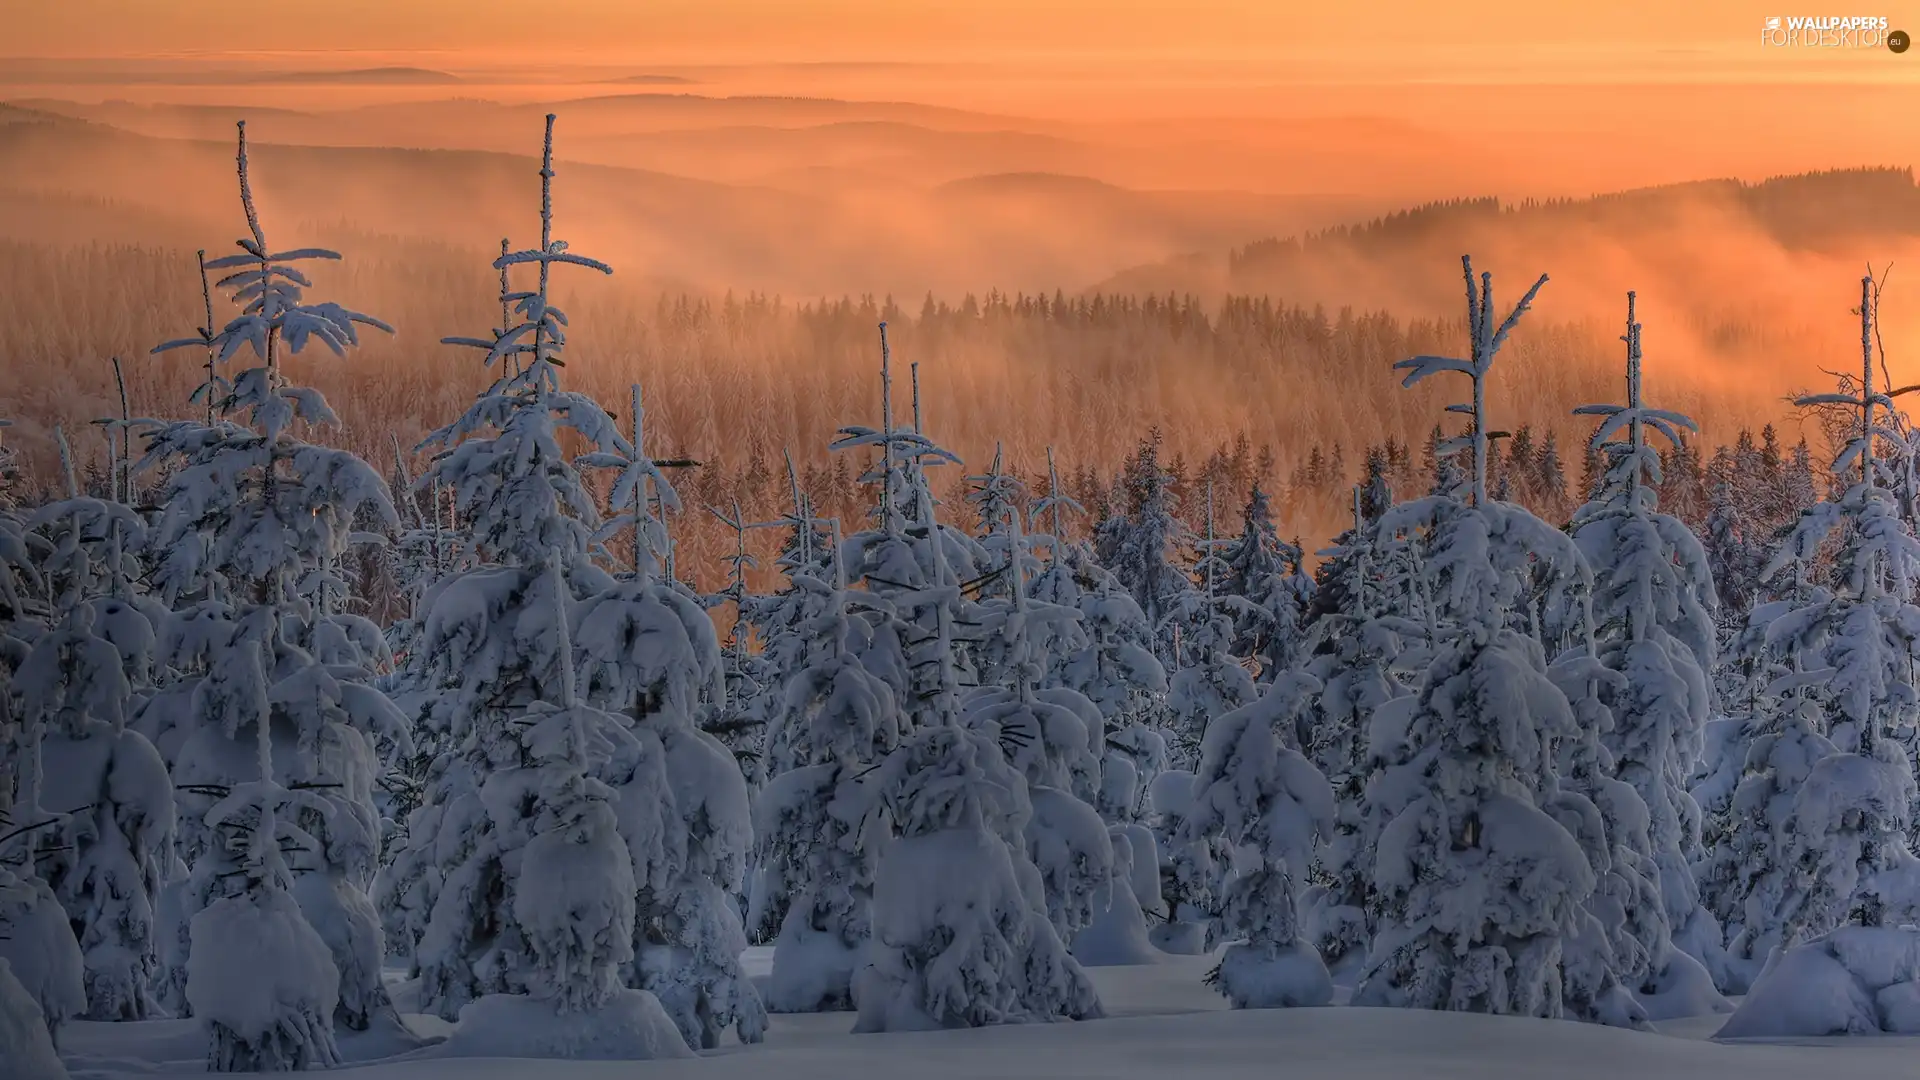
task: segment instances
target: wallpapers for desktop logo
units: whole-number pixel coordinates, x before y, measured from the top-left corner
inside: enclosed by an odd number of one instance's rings
[[[1883,16],[1772,16],[1765,18],[1762,37],[1763,45],[1774,47],[1799,47],[1853,49],[1888,49],[1894,52],[1904,52],[1909,44],[1908,35],[1903,31],[1890,29],[1889,19]]]

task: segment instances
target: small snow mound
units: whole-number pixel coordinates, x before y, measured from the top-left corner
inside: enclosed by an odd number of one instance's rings
[[[1333,1001],[1335,990],[1330,973],[1316,950],[1302,940],[1287,947],[1263,948],[1241,944],[1230,946],[1223,957],[1216,977],[1219,987],[1237,1008],[1267,1009],[1327,1006]]]
[[[1876,1004],[1880,1012],[1884,1030],[1903,1033],[1920,1033],[1920,982],[1910,981],[1888,985],[1875,995]]]
[[[1842,1034],[1920,1034],[1920,930],[1851,926],[1785,951],[1774,957],[1715,1038],[1812,1037]]]
[[[1649,987],[1637,996],[1649,1019],[1658,1022],[1732,1012],[1735,1008],[1716,988],[1711,974],[1699,960],[1678,948],[1670,949],[1666,967],[1654,975]]]
[[[761,991],[766,1008],[772,1013],[804,1013],[849,1010],[852,1006],[849,989],[860,961],[859,950],[846,944],[837,932],[819,930],[812,926],[810,905],[797,905],[789,909],[777,946],[773,949],[770,970]]]
[[[488,995],[461,1008],[459,1023],[453,1035],[430,1055],[436,1057],[585,1060],[593,1061],[686,1058],[695,1056],[655,996],[650,992],[628,989],[614,993],[599,1009],[560,1014],[548,1002],[519,995]]]
[[[84,975],[84,957],[71,930],[66,913],[49,887],[37,877],[19,877],[0,866],[0,934],[0,960],[9,963],[13,977],[35,1003],[51,1029],[85,1013],[87,1003]]]
[[[39,1005],[14,975],[7,960],[0,957],[0,1062],[6,1062],[5,1075],[11,1080],[67,1080],[68,1074],[57,1054]]]
[[[1094,920],[1075,935],[1071,944],[1072,956],[1085,967],[1128,966],[1160,963],[1167,958],[1149,940],[1144,913],[1130,883],[1136,856],[1130,834],[1123,827],[1115,826],[1108,831],[1115,857],[1112,875],[1093,897]]]

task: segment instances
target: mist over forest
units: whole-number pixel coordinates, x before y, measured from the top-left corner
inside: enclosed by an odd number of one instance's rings
[[[1470,1062],[1490,1080],[1552,1072],[1578,1080],[1893,1076],[1908,1058],[1920,1025],[1920,422],[1920,303],[1905,282],[1920,241],[1919,133],[1885,121],[1920,106],[1905,30],[1852,16],[1779,31],[1883,35],[1850,50],[1734,46],[1718,0],[1601,25],[1574,7],[1482,20],[1410,2],[1387,24],[1243,0],[1148,4],[553,0],[541,13],[449,0],[225,14],[205,0],[94,17],[127,0],[65,0],[24,24],[49,55],[0,60],[0,1071],[27,1080],[324,1070],[435,1080],[538,1063],[557,1080],[627,1075],[1048,1075],[1254,1075],[1282,1055],[1308,1080],[1424,1075]]]
[[[1252,478],[1276,494],[1285,530],[1321,539],[1338,530],[1368,447],[1426,441],[1439,397],[1399,390],[1388,366],[1408,354],[1460,348],[1457,257],[1464,250],[1506,273],[1553,277],[1492,387],[1494,407],[1558,438],[1576,463],[1582,430],[1569,410],[1616,388],[1626,290],[1638,292],[1652,385],[1703,424],[1703,452],[1767,424],[1828,450],[1785,401],[1819,377],[1819,358],[1846,355],[1850,284],[1869,259],[1896,264],[1920,236],[1920,198],[1910,168],[1869,167],[1743,181],[1706,180],[1589,196],[1397,200],[1376,182],[1322,195],[1124,187],[1152,146],[1046,122],[912,104],[626,92],[567,103],[560,221],[617,267],[612,279],[565,284],[578,325],[572,376],[602,400],[619,401],[635,379],[655,387],[655,437],[702,464],[687,480],[700,504],[743,503],[767,515],[785,498],[783,454],[825,507],[854,514],[854,489],[823,448],[834,429],[877,411],[878,322],[888,321],[897,359],[918,366],[928,427],[972,465],[1000,452],[1011,470],[1040,471],[1049,444],[1089,498],[1154,430],[1177,466],[1195,468],[1241,441],[1264,467],[1216,501],[1235,504]],[[291,361],[340,411],[339,443],[388,463],[482,386],[486,375],[438,339],[499,322],[491,257],[515,231],[536,168],[522,134],[543,105],[453,101],[310,110],[33,99],[0,106],[0,346],[13,374],[0,395],[32,483],[52,476],[54,424],[76,431],[119,408],[110,357],[120,356],[134,414],[173,415],[194,380],[189,364],[145,355],[154,343],[202,322],[193,254],[232,233],[228,133],[242,111],[253,118],[261,200],[301,241],[349,252],[347,262],[315,271],[343,302],[394,324],[344,361],[312,356]],[[1376,175],[1361,150],[1405,166],[1448,148],[1386,125],[1358,124],[1333,146],[1323,125],[1294,121],[1254,128],[1221,177],[1288,155],[1301,175]],[[688,573],[713,575],[725,532],[703,513],[685,515]],[[1891,304],[1884,328],[1899,379],[1909,318]],[[1205,513],[1196,487],[1181,512],[1196,529]],[[105,452],[82,438],[83,461]]]

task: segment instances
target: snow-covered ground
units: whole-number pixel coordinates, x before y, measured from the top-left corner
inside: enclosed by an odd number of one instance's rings
[[[840,1080],[910,1074],[913,1080],[1121,1078],[1283,1076],[1289,1080],[1621,1080],[1719,1080],[1880,1080],[1913,1075],[1920,1038],[1888,1037],[1735,1044],[1707,1041],[1725,1016],[1673,1021],[1651,1035],[1587,1024],[1407,1010],[1334,1008],[1235,1012],[1200,982],[1209,958],[1170,957],[1155,966],[1090,969],[1110,1015],[1103,1021],[922,1033],[851,1035],[852,1013],[774,1016],[766,1043],[756,1047],[730,1045],[697,1059],[642,1062],[585,1062],[439,1058],[432,1046],[393,1056],[409,1040],[394,1031],[342,1036],[343,1080],[582,1080],[780,1077],[784,1080]],[[201,1073],[206,1040],[192,1020],[115,1024],[75,1023],[65,1032],[63,1052],[75,1080]],[[749,969],[761,975],[770,963],[766,949],[748,954]],[[409,1016],[422,1032],[446,1030],[437,1020]]]

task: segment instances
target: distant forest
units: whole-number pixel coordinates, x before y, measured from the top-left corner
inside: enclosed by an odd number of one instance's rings
[[[1377,254],[1432,240],[1457,245],[1472,232],[1499,223],[1524,226],[1578,222],[1591,225],[1626,225],[1670,209],[1676,200],[1692,196],[1725,200],[1745,211],[1771,238],[1786,248],[1821,247],[1839,238],[1879,232],[1906,236],[1920,233],[1920,194],[1911,167],[1867,167],[1776,177],[1752,184],[1730,179],[1654,187],[1582,198],[1529,199],[1508,203],[1492,196],[1434,201],[1356,224],[1337,226],[1295,237],[1262,239],[1229,252],[1229,277],[1242,288],[1324,256],[1331,247]]]
[[[784,454],[792,454],[796,479],[823,512],[853,520],[865,504],[855,482],[859,465],[824,450],[838,426],[879,420],[878,322],[890,324],[898,416],[909,414],[911,365],[917,365],[924,427],[968,462],[935,481],[942,498],[964,518],[966,480],[1000,453],[1007,469],[1043,492],[1047,448],[1090,518],[1127,508],[1115,480],[1149,439],[1173,475],[1182,518],[1196,535],[1204,531],[1209,480],[1219,528],[1231,528],[1255,483],[1274,495],[1283,535],[1300,538],[1309,555],[1346,524],[1353,486],[1373,467],[1401,494],[1424,492],[1432,478],[1423,454],[1446,390],[1401,391],[1390,364],[1415,353],[1459,351],[1461,324],[1236,296],[1212,307],[1188,297],[991,294],[908,304],[872,298],[798,304],[771,297],[634,296],[610,285],[561,299],[579,330],[569,349],[569,381],[605,403],[625,402],[632,381],[644,383],[652,452],[700,462],[676,476],[688,508],[674,524],[682,574],[709,588],[717,582],[733,537],[704,507],[740,506],[755,521],[782,514],[791,499]],[[120,411],[109,357],[122,357],[133,415],[178,417],[198,374],[190,356],[148,357],[159,340],[188,334],[205,319],[191,252],[122,246],[56,247],[0,242],[0,352],[13,376],[0,384],[0,416],[19,422],[7,435],[27,465],[13,483],[43,490],[55,474],[51,423],[64,426],[93,474],[103,471],[105,443],[92,422]],[[397,337],[375,334],[345,362],[313,349],[289,361],[297,379],[323,390],[340,413],[343,429],[319,435],[391,467],[397,445],[412,476],[425,464],[411,450],[433,421],[458,412],[489,376],[438,338],[498,322],[497,280],[482,261],[462,251],[376,237],[346,238],[347,263],[318,269],[329,292],[396,325]],[[1491,384],[1495,413],[1524,418],[1494,468],[1501,491],[1561,521],[1585,485],[1587,425],[1570,415],[1576,405],[1618,397],[1619,331],[1596,323],[1555,321],[1547,292]],[[1662,399],[1706,425],[1702,444],[1672,455],[1662,506],[1700,527],[1726,454],[1763,454],[1767,470],[1795,469],[1795,484],[1812,485],[1798,435],[1742,431],[1752,410],[1649,364]],[[1752,516],[1767,518],[1783,503],[1754,495]],[[216,297],[215,325],[229,316]],[[1069,523],[1083,536],[1093,520]]]

